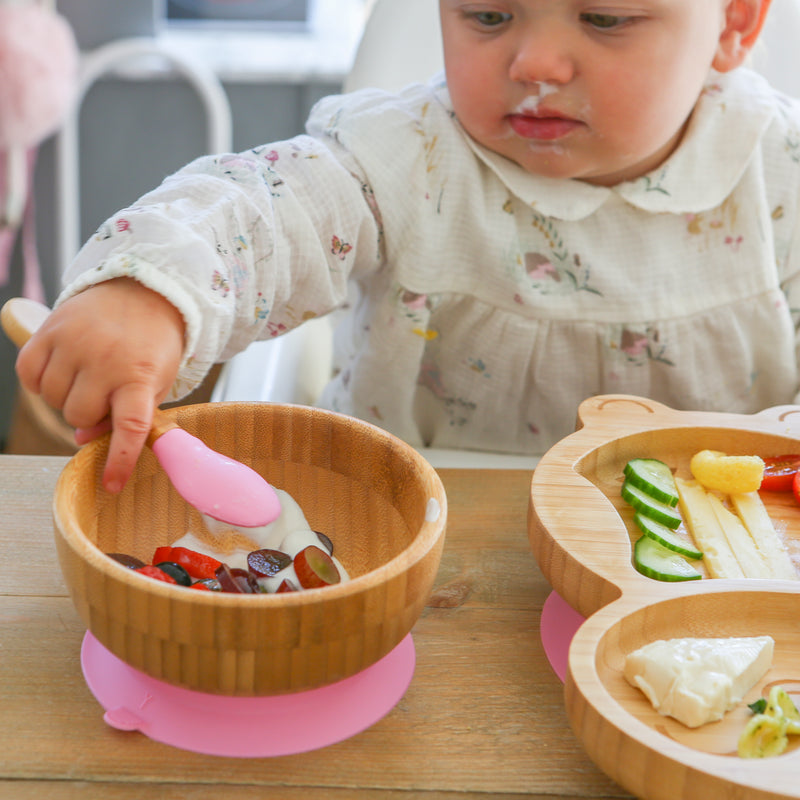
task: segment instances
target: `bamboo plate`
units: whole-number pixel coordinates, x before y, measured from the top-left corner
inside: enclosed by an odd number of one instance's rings
[[[797,698],[800,694],[800,581],[736,580],[707,579],[682,583],[666,583],[643,577],[632,566],[632,544],[639,536],[631,510],[620,496],[624,465],[633,457],[654,457],[666,462],[679,476],[690,477],[689,462],[693,453],[706,448],[737,454],[777,455],[800,451],[800,410],[797,406],[774,407],[754,416],[676,411],[654,401],[626,395],[607,395],[587,399],[578,410],[578,431],[551,448],[533,472],[529,510],[529,538],[540,567],[555,590],[587,619],[572,640],[565,686],[566,709],[572,726],[592,759],[607,775],[639,797],[658,800],[745,796],[750,800],[784,797],[800,798],[800,737],[790,737],[790,748],[778,758],[743,760],[736,755],[736,742],[749,714],[745,704],[765,694],[778,682]],[[622,674],[626,654],[653,640],[680,637],[764,636],[775,638],[775,653],[770,670],[735,709],[719,721],[694,730],[656,712],[642,693],[629,685]],[[795,562],[800,561],[800,509],[790,494],[762,493],[762,497]]]

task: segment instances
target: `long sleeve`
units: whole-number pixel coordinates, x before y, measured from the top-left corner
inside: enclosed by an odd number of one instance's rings
[[[368,190],[354,163],[344,164],[323,141],[303,136],[284,142],[263,146],[244,153],[200,158],[165,180],[162,185],[104,223],[93,238],[86,243],[65,276],[65,287],[59,302],[93,284],[116,277],[129,276],[168,298],[183,314],[187,327],[184,361],[172,397],[181,397],[199,382],[213,363],[228,358],[255,340],[279,335],[312,317],[328,313],[346,301],[348,277],[354,268],[366,272],[376,267],[380,257],[378,224],[367,200]]]

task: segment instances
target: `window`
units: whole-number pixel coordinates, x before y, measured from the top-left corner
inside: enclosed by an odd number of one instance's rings
[[[224,80],[240,82],[322,83],[340,84],[349,72],[372,0],[147,0],[156,4],[156,12],[160,14],[159,37],[177,51],[204,64]],[[174,8],[180,5],[184,10],[190,6],[197,12],[224,11],[230,12],[225,18],[202,16],[176,18],[168,16],[168,4]],[[298,20],[298,9],[304,10],[306,21]]]
[[[269,27],[305,27],[309,18],[309,5],[312,0],[166,0],[166,15],[169,22],[176,23],[211,23],[227,25],[237,25],[259,23]]]

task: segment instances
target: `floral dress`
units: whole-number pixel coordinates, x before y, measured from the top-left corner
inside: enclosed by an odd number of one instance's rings
[[[161,292],[181,310],[187,322],[186,356],[172,397],[188,393],[213,363],[230,357],[254,340],[275,337],[311,318],[349,307],[337,335],[337,371],[319,404],[377,423],[415,445],[539,454],[573,430],[579,402],[598,393],[627,393],[647,396],[676,408],[748,413],[797,400],[800,249],[795,244],[800,186],[800,104],[777,94],[758,75],[742,68],[726,75],[711,74],[679,148],[655,172],[611,188],[538,177],[472,141],[457,123],[442,79],[393,94],[371,90],[323,99],[313,110],[306,135],[246,152],[198,159],[104,224],[71,265],[62,299],[95,282],[126,274]]]

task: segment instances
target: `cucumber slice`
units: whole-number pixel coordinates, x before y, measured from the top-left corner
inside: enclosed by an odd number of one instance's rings
[[[637,511],[671,529],[675,529],[681,524],[681,517],[679,511],[662,502],[657,500],[634,486],[626,479],[623,484],[621,492],[622,498],[632,506]]]
[[[681,556],[675,552],[664,547],[648,536],[643,536],[634,544],[634,567],[642,574],[648,577],[664,581],[681,581],[702,579],[702,575]]]
[[[630,483],[652,497],[672,507],[678,505],[679,496],[672,472],[664,462],[654,459],[637,458],[628,462],[624,469],[624,474]]]
[[[643,533],[656,541],[663,546],[684,556],[694,559],[699,559],[703,557],[702,552],[696,549],[688,538],[642,514],[636,513],[634,517],[634,521]]]

